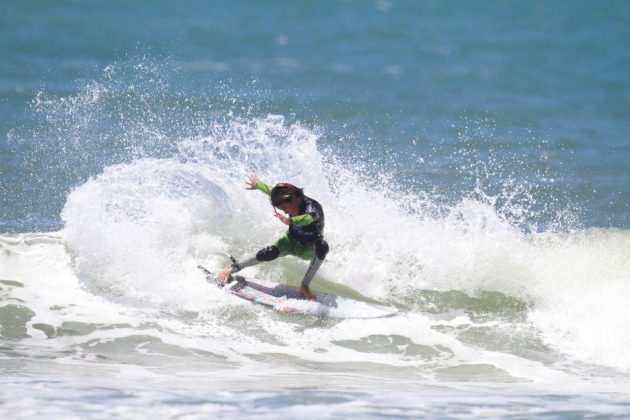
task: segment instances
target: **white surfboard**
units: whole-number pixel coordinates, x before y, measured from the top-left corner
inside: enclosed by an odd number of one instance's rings
[[[398,312],[396,308],[376,304],[320,292],[314,292],[318,301],[310,301],[305,299],[297,287],[256,279],[251,279],[240,276],[232,276],[231,280],[225,284],[218,282],[215,274],[199,265],[198,268],[203,271],[208,282],[223,288],[239,298],[272,308],[277,311],[289,313],[301,313],[339,318],[373,318],[391,316]]]

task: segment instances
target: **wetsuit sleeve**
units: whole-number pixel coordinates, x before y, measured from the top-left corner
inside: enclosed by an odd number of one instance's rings
[[[291,218],[291,224],[297,226],[306,226],[312,223],[315,219],[311,214],[304,214],[302,215],[296,216]]]
[[[257,189],[263,192],[268,195],[270,195],[272,187],[269,185],[262,182],[257,182],[255,186],[256,188]]]

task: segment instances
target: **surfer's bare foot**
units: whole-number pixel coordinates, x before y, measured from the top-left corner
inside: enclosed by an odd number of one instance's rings
[[[305,285],[300,286],[300,290],[304,296],[306,298],[304,299],[315,301],[317,300],[317,297],[311,292],[309,287]]]
[[[217,280],[221,283],[227,283],[229,280],[232,274],[231,267],[226,267],[217,274]]]

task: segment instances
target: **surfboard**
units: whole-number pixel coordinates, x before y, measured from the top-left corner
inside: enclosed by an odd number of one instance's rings
[[[208,283],[215,285],[240,298],[256,304],[262,305],[284,313],[302,313],[320,316],[326,316],[344,318],[373,318],[391,316],[398,312],[395,308],[321,292],[314,292],[318,301],[306,300],[298,287],[257,279],[252,279],[236,275],[228,282],[224,284],[217,280],[216,275],[202,266],[197,266],[203,272]]]

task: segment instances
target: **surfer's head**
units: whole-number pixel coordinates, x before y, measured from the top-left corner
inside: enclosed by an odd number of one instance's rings
[[[304,195],[302,189],[288,183],[279,183],[272,188],[270,195],[271,204],[275,207],[279,208],[286,213],[291,214],[295,213],[298,209]]]

